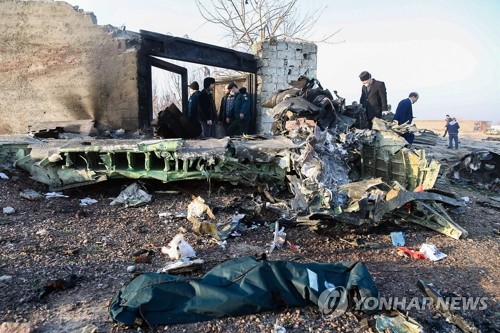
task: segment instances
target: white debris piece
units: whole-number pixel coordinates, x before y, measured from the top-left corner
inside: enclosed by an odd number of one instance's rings
[[[97,203],[98,201],[94,199],[88,197],[86,198],[80,199],[80,206],[85,206]]]
[[[64,195],[60,192],[49,192],[45,194],[45,197],[48,198],[52,198],[61,197],[68,198],[68,196],[66,195]]]
[[[4,282],[7,283],[11,281],[12,281],[13,277],[10,275],[2,275],[4,276],[0,276],[0,282]]]
[[[170,259],[175,260],[186,258],[196,257],[196,253],[190,244],[185,241],[183,234],[177,234],[173,238],[168,245],[161,248],[161,253],[168,255]]]
[[[418,251],[426,255],[429,260],[433,261],[437,261],[447,257],[447,255],[439,251],[435,245],[423,243]]]
[[[136,182],[130,185],[124,190],[120,194],[120,195],[111,202],[110,205],[123,204],[127,207],[131,206],[132,207],[137,206],[148,203],[152,200],[152,196],[142,189],[141,188],[140,184]]]
[[[10,215],[14,213],[15,211],[16,210],[12,207],[8,206],[9,207],[4,207],[3,209],[3,213],[7,215]]]
[[[9,179],[9,178],[5,173],[1,172],[0,173],[0,179]]]
[[[281,248],[282,246],[285,242],[286,238],[286,233],[284,232],[284,228],[283,226],[280,230],[279,228],[279,224],[277,221],[275,224],[274,238],[268,253],[270,253],[276,248]]]

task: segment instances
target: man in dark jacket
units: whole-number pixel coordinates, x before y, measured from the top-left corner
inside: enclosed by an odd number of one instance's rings
[[[411,124],[414,117],[413,116],[412,105],[419,99],[419,95],[415,92],[411,92],[408,98],[402,100],[399,103],[393,120],[398,122],[398,126],[406,123]],[[413,143],[415,137],[413,133],[404,133],[403,136],[410,145]]]
[[[232,115],[231,114],[235,98],[238,92],[238,86],[233,81],[226,86],[226,94],[222,98],[218,118],[219,116],[219,122],[223,125],[226,132],[231,120]]]
[[[196,127],[200,127],[199,118],[198,113],[198,102],[199,96],[201,93],[199,90],[199,85],[197,81],[192,81],[194,82],[190,83],[188,87],[190,88],[191,92],[191,94],[188,101],[188,117],[191,121]],[[201,128],[200,128],[200,132],[201,132]]]
[[[251,103],[250,98],[245,87],[242,87],[236,96],[233,104],[233,108],[231,113],[231,122],[227,130],[227,134],[231,136],[236,135],[249,134],[250,117]]]
[[[365,108],[370,130],[372,127],[372,121],[374,117],[381,118],[382,116],[382,111],[387,111],[387,94],[385,84],[384,82],[373,79],[370,73],[364,70],[359,76],[360,80],[361,80],[363,85],[360,100],[360,104]]]
[[[215,132],[216,110],[214,101],[212,91],[215,85],[215,79],[211,77],[204,78],[204,88],[201,92],[198,99],[199,113],[198,115],[202,130],[201,136],[205,138],[215,137]]]

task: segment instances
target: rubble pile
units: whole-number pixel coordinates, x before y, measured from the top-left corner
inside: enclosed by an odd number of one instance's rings
[[[385,214],[394,213],[404,204],[398,200],[398,196],[406,198],[403,203],[414,202],[412,214],[417,211],[437,218],[423,221],[399,214],[414,222],[422,224],[456,238],[468,234],[453,223],[440,206],[444,202],[455,207],[462,205],[459,201],[433,200],[431,207],[418,203],[421,199],[412,192],[432,190],[439,173],[439,162],[427,158],[425,150],[410,148],[400,134],[417,131],[414,125],[401,125],[375,118],[371,130],[367,126],[364,109],[357,105],[345,106],[345,100],[334,91],[336,98],[315,79],[301,77],[290,89],[279,91],[262,104],[269,108],[268,114],[275,119],[272,136],[249,136],[205,140],[167,139],[145,141],[131,140],[69,140],[41,159],[32,154],[38,148],[31,144],[19,147],[14,158],[15,165],[29,171],[33,178],[48,185],[52,191],[104,181],[110,178],[148,178],[166,182],[194,179],[211,179],[252,186],[263,184],[289,189],[295,197],[284,201],[283,215],[310,224],[314,221],[340,221],[352,224],[379,223]],[[163,117],[158,128],[163,135],[170,136],[168,128],[177,127],[165,120],[175,122],[181,112],[174,107],[168,107],[163,113],[177,116]],[[356,197],[351,197],[348,184],[366,184],[364,191],[356,190]]]

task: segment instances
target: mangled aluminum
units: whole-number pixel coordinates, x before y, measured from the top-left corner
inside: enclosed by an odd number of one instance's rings
[[[466,155],[456,164],[452,167],[452,171],[448,176],[458,182],[463,181],[470,183],[474,183],[483,187],[493,192],[500,193],[500,155],[491,151],[485,150],[476,150],[471,153]]]
[[[400,209],[403,203],[427,200],[455,205],[458,201],[435,199],[436,194],[412,192],[432,189],[439,173],[440,165],[436,160],[428,160],[425,150],[411,149],[400,135],[402,131],[415,130],[407,126],[401,126],[375,118],[372,129],[368,129],[364,109],[358,105],[345,106],[345,100],[334,93],[336,98],[315,79],[301,78],[292,88],[279,92],[264,103],[275,120],[273,136],[244,136],[240,138],[231,138],[200,140],[169,139],[145,141],[129,140],[112,140],[66,141],[58,147],[54,140],[43,158],[33,156],[31,143],[16,152],[15,164],[29,171],[33,178],[46,184],[53,189],[61,189],[93,183],[111,178],[155,179],[165,182],[196,179],[212,179],[253,186],[272,183],[281,187],[288,186],[295,197],[289,201],[271,202],[267,209],[275,209],[281,217],[313,225],[319,220],[332,222],[341,221],[357,225],[365,223],[379,223],[384,215]],[[414,219],[414,223],[420,223],[456,238],[465,236],[466,232],[453,225],[453,221],[432,203],[418,204],[415,211],[432,211],[437,217],[433,221]],[[383,183],[365,188],[365,196],[354,198],[344,188],[350,184],[379,178]]]

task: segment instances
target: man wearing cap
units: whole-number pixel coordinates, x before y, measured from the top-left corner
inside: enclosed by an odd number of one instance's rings
[[[382,116],[382,111],[387,111],[387,94],[385,84],[384,82],[373,79],[370,73],[364,70],[359,76],[360,79],[363,85],[360,100],[360,104],[364,107],[366,111],[367,119],[369,122],[369,128],[372,129],[372,121],[374,117],[381,118]]]
[[[190,83],[188,87],[190,88],[191,94],[188,101],[188,117],[195,126],[200,127],[198,112],[198,104],[200,92],[199,89],[199,85],[197,81],[192,81],[194,82]],[[199,131],[200,133],[201,131],[201,127]]]
[[[215,79],[212,77],[206,77],[204,80],[204,88],[201,92],[199,96],[198,105],[199,114],[198,115],[202,130],[201,136],[205,138],[215,137],[215,132],[216,110],[213,96],[212,92],[215,85]]]
[[[251,104],[250,98],[245,87],[241,87],[238,91],[235,98],[232,109],[231,116],[231,123],[227,129],[227,134],[231,136],[236,135],[241,135],[249,133]]]

